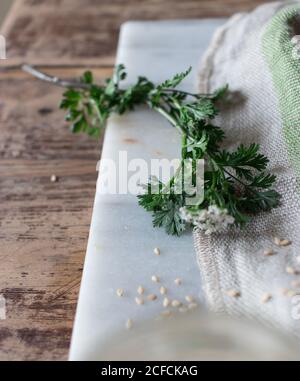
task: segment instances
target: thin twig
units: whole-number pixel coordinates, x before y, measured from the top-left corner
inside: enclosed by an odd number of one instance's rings
[[[51,76],[36,69],[30,65],[26,64],[22,65],[22,70],[30,74],[36,78],[56,85],[61,87],[68,88],[84,89],[88,90],[92,87],[88,84],[76,81],[70,81],[64,80],[54,76]]]
[[[213,96],[213,94],[194,93],[193,93],[181,90],[168,88],[163,88],[163,90],[164,92],[179,93],[184,95],[193,97],[197,98],[206,97],[204,98],[209,98]]]

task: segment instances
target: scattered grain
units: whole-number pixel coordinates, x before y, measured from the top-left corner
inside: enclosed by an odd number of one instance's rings
[[[154,249],[154,254],[158,256],[160,256],[161,253],[159,248],[157,247],[155,248]]]
[[[128,319],[126,322],[126,327],[128,330],[132,328],[133,327],[133,323],[132,319]]]
[[[168,307],[171,303],[171,302],[167,297],[165,298],[164,298],[163,302],[163,306],[166,307]]]
[[[241,293],[237,290],[233,289],[229,289],[231,290],[226,291],[226,294],[231,297],[236,298],[240,297],[241,295]]]
[[[300,280],[296,280],[292,281],[292,287],[296,288],[300,288]]]
[[[193,303],[194,299],[192,296],[188,295],[185,297],[185,300],[189,303]]]
[[[180,278],[176,278],[174,281],[177,286],[180,286],[182,284],[182,280]]]
[[[300,294],[300,291],[290,289],[287,294],[288,297],[291,298]]]
[[[297,273],[296,269],[291,266],[287,266],[286,268],[286,272],[289,274],[294,275],[298,274]]]
[[[287,296],[289,291],[291,291],[287,288],[281,288],[279,291],[281,295],[286,296]]]
[[[160,288],[160,294],[162,295],[166,295],[167,294],[167,290],[166,287],[162,286]]]
[[[156,283],[159,283],[160,280],[158,276],[154,275],[151,277],[151,280]]]
[[[267,248],[269,249],[264,250],[263,255],[266,256],[273,256],[275,254],[273,250],[271,248]]]
[[[293,243],[291,241],[287,239],[284,239],[280,241],[280,246],[285,247],[290,245]]]
[[[272,295],[270,293],[267,293],[263,294],[263,295],[261,299],[261,303],[264,304],[265,304],[272,300]]]
[[[140,297],[136,297],[135,300],[136,304],[141,305],[145,304],[144,303],[144,299]]]
[[[53,184],[54,183],[58,181],[58,177],[57,176],[53,174],[52,176],[51,174],[50,180]]]
[[[188,305],[188,309],[191,310],[192,310],[198,307],[199,306],[195,303],[191,303]]]
[[[172,306],[175,307],[180,307],[182,303],[181,302],[177,300],[173,300],[172,302]]]
[[[274,241],[275,245],[280,246],[281,239],[278,237],[274,237]]]
[[[295,296],[300,294],[300,291],[298,291],[286,288],[282,288],[281,290],[280,288],[280,291],[283,296],[291,298]]]
[[[283,247],[291,245],[292,242],[290,240],[286,239],[280,239],[279,237],[275,237],[274,239],[274,243],[278,246]]]
[[[120,297],[124,296],[124,290],[122,288],[118,288],[116,291],[117,296]]]
[[[144,289],[142,286],[139,286],[137,290],[137,291],[139,295],[143,295],[145,290]]]
[[[155,301],[157,298],[158,297],[154,294],[149,294],[151,295],[148,295],[147,299],[151,301]]]

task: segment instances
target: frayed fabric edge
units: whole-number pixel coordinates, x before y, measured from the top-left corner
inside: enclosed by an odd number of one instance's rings
[[[215,261],[214,256],[211,249],[211,245],[210,241],[211,239],[210,235],[206,235],[198,230],[196,228],[193,233],[194,242],[194,246],[196,253],[196,258],[198,266],[200,270],[201,277],[203,282],[203,289],[205,293],[206,300],[208,308],[214,312],[223,313],[225,312],[225,307],[220,287],[220,278],[217,265]]]

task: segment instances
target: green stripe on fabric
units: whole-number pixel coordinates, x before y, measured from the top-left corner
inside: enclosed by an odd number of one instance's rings
[[[272,75],[274,86],[278,96],[280,109],[283,125],[283,132],[290,160],[297,177],[300,178],[300,52],[299,57],[295,57],[295,46],[291,41],[292,37],[296,34],[293,27],[293,22],[295,22],[295,17],[300,15],[300,5],[295,6],[286,7],[275,15],[267,26],[263,38],[262,44],[264,53]],[[300,36],[300,27],[297,32]]]

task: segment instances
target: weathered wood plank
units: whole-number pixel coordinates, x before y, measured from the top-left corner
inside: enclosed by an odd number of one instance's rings
[[[72,136],[64,124],[63,115],[57,106],[62,90],[31,79],[23,78],[23,74],[14,78],[0,78],[0,128],[1,132],[0,147],[0,237],[1,241],[0,262],[0,292],[7,300],[7,319],[0,322],[0,359],[65,359],[67,355],[89,228],[96,178],[96,165],[101,147],[101,143],[84,136]],[[58,175],[59,181],[55,183],[50,182],[51,173]]]
[[[17,0],[18,4],[17,11],[10,17],[4,26],[2,32],[7,38],[9,60],[5,61],[7,65],[19,64],[25,62],[37,65],[59,65],[64,64],[69,66],[90,64],[99,65],[113,65],[119,28],[122,23],[128,20],[143,20],[162,19],[220,17],[229,16],[238,11],[247,11],[267,1],[265,0],[168,0],[103,0],[99,1],[91,0]]]

